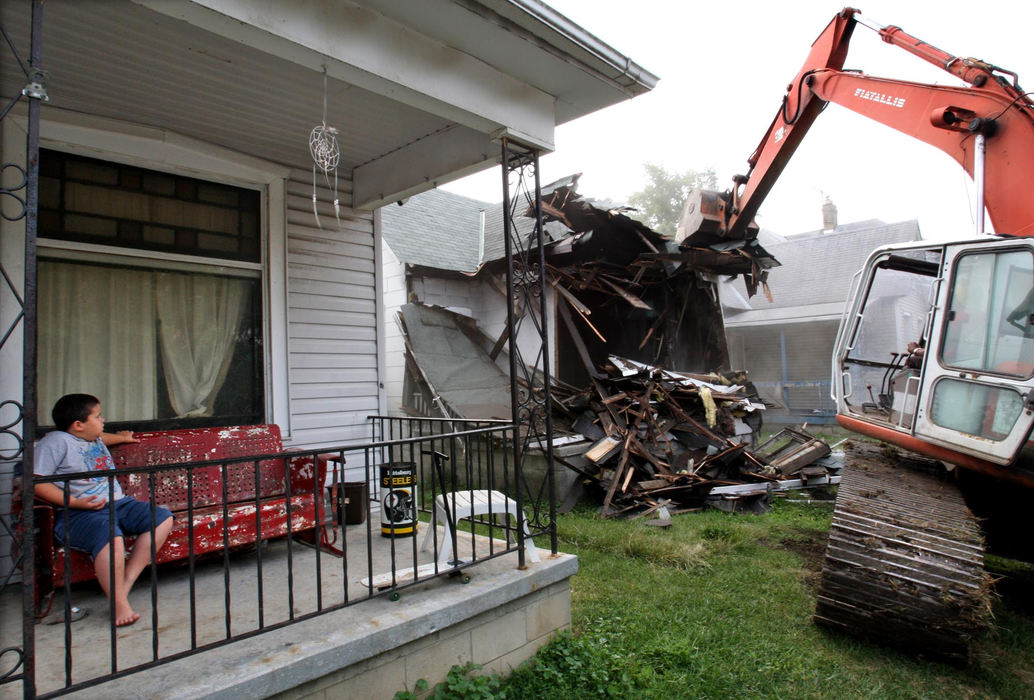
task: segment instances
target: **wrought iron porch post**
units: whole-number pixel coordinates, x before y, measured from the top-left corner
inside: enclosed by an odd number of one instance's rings
[[[557,553],[556,514],[552,438],[551,401],[545,262],[538,152],[503,138],[502,142],[504,239],[507,262],[507,327],[510,349],[511,410],[515,427],[513,455],[517,489],[516,499],[519,512],[527,513],[530,505],[529,527],[533,535],[549,532],[552,553]],[[533,491],[523,471],[530,446],[535,443],[542,449],[546,463],[546,475],[538,489]],[[518,554],[520,567],[525,567],[524,538],[523,529],[518,528]],[[526,235],[521,233],[518,220],[529,221],[525,214],[530,210],[534,228]],[[524,340],[530,356],[525,356],[518,341],[523,327],[531,329]]]
[[[19,324],[22,332],[22,396],[1,397],[0,408],[13,406],[16,411],[12,421],[5,418],[0,433],[12,441],[10,450],[0,454],[0,461],[14,464],[20,461],[22,465],[22,513],[21,526],[23,537],[20,549],[22,560],[22,647],[1,650],[0,655],[6,667],[0,669],[0,681],[21,679],[25,698],[35,698],[35,604],[34,591],[35,571],[33,493],[33,444],[36,422],[36,243],[38,220],[38,174],[40,101],[47,99],[46,76],[41,67],[43,0],[33,0],[28,67],[21,59],[5,30],[2,36],[26,78],[25,88],[0,113],[1,121],[24,95],[28,103],[26,157],[25,167],[13,162],[3,163],[1,170],[13,169],[20,174],[20,181],[9,186],[0,185],[4,219],[12,222],[24,220],[24,267],[21,294],[16,283],[0,263],[5,297],[12,297],[18,310],[0,337],[0,350],[13,348]],[[7,667],[12,654],[15,658],[13,666]]]

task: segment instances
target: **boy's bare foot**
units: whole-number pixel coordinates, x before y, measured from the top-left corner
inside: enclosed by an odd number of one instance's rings
[[[124,606],[120,605],[116,607],[116,618],[115,623],[117,627],[127,626],[131,625],[140,619],[140,615],[132,610],[128,603]]]

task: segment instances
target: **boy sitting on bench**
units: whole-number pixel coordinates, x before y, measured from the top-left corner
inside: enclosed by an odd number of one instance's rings
[[[173,525],[172,512],[157,505],[152,525],[150,504],[125,496],[117,480],[111,479],[110,494],[108,472],[115,467],[107,446],[135,441],[130,431],[104,434],[100,400],[89,394],[70,394],[60,398],[53,407],[52,416],[57,429],[44,436],[35,447],[34,474],[48,476],[98,470],[104,473],[95,477],[73,479],[67,482],[69,493],[69,510],[65,510],[64,482],[35,484],[34,495],[56,507],[55,536],[67,546],[89,553],[93,559],[96,576],[110,603],[116,626],[132,625],[141,616],[130,607],[128,595],[135,581],[150,562],[150,549],[152,536],[156,552],[163,546]],[[109,543],[109,500],[114,513],[114,538]],[[137,538],[127,561],[124,538],[128,535]],[[114,581],[110,576],[114,556]]]

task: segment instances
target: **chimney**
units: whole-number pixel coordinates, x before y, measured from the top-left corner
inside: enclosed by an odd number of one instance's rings
[[[837,208],[832,202],[828,194],[821,208],[822,212],[822,222],[823,220],[822,230],[824,233],[833,231],[837,225]]]

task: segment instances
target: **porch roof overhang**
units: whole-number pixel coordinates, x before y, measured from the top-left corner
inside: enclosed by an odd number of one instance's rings
[[[339,173],[352,181],[351,199],[342,191],[342,202],[357,208],[375,208],[498,163],[501,137],[544,151],[552,151],[554,126],[652,89],[657,78],[538,0],[331,0],[136,0],[124,2],[49,0],[44,7],[42,67],[50,73],[48,106],[160,128],[290,167],[311,169],[307,136],[323,117],[323,69],[327,74],[326,122],[337,128],[341,154]],[[30,3],[3,3],[0,21],[27,62]],[[25,86],[25,77],[14,60],[0,65],[0,92],[10,99]]]

